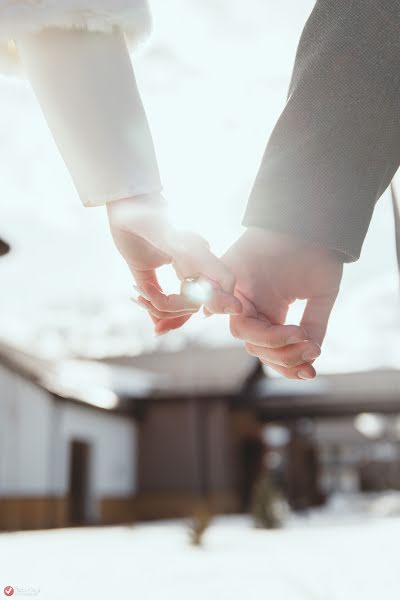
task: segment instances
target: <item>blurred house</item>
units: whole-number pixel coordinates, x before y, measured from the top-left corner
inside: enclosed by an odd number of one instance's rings
[[[200,504],[206,503],[217,512],[236,511],[240,509],[243,481],[249,486],[255,483],[243,479],[237,457],[243,439],[260,437],[261,426],[250,412],[233,408],[238,391],[255,364],[240,348],[220,349],[195,348],[177,353],[157,353],[130,359],[124,358],[101,362],[79,361],[44,361],[4,344],[0,348],[0,387],[2,391],[0,410],[0,529],[41,528],[93,523],[123,522],[135,519],[168,517],[188,515]]]
[[[320,504],[334,494],[381,491],[391,489],[400,490],[400,370],[378,370],[368,372],[337,374],[322,376],[311,382],[303,382],[280,380],[260,380],[247,392],[246,403],[257,411],[259,419],[265,423],[264,435],[272,456],[277,476],[293,509],[303,509]]]
[[[71,366],[60,372],[48,363],[6,346],[0,345],[0,529],[42,528],[94,522],[98,521],[98,500],[106,496],[125,497],[133,494],[136,486],[136,427],[132,418],[127,418],[112,409],[116,399],[106,388],[86,386],[84,382],[79,386],[70,381],[64,386],[64,377],[71,379]]]
[[[285,494],[293,510],[302,510],[321,504],[333,493],[400,488],[400,371],[383,371],[323,376],[312,382],[294,381],[265,377],[261,367],[239,347],[189,347],[177,352],[162,352],[97,361],[79,360],[45,361],[4,344],[0,344],[0,387],[3,393],[0,408],[0,529],[42,528],[95,523],[116,523],[136,520],[188,516],[201,506],[215,513],[238,512],[249,509],[254,486],[268,471]]]

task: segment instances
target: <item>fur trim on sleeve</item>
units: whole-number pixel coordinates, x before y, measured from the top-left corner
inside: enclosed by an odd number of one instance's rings
[[[7,74],[21,75],[18,54],[13,40],[18,38],[19,34],[36,33],[48,28],[76,29],[100,32],[107,32],[116,27],[120,28],[125,34],[130,46],[134,47],[148,36],[151,29],[151,17],[149,8],[146,0],[0,0],[0,73]]]

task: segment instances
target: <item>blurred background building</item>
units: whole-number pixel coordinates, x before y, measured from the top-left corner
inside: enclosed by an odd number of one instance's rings
[[[308,383],[268,378],[254,360],[240,348],[214,348],[188,347],[182,352],[162,352],[97,361],[79,360],[50,362],[3,344],[0,348],[0,441],[0,526],[3,530],[38,529],[76,525],[123,523],[140,520],[190,516],[201,508],[212,514],[249,512],[257,483],[267,476],[296,512],[322,505],[335,495],[400,489],[400,372],[383,371],[325,376]]]

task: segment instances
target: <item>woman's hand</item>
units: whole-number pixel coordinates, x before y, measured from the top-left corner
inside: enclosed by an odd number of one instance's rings
[[[212,254],[207,243],[197,234],[176,230],[168,220],[165,202],[161,195],[146,195],[112,202],[107,205],[110,228],[117,248],[127,263],[134,278],[139,296],[136,302],[148,311],[155,325],[155,332],[160,335],[181,327],[203,304],[210,313],[240,314],[242,307],[240,301],[234,296],[235,278],[228,268]],[[181,294],[164,295],[157,279],[156,271],[160,266],[171,264],[182,283]],[[187,279],[194,278],[193,284]]]

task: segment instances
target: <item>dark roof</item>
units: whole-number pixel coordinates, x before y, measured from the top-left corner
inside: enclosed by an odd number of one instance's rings
[[[384,369],[371,371],[322,375],[311,381],[289,380],[275,378],[256,382],[248,392],[246,403],[256,408],[260,416],[265,419],[288,418],[303,416],[340,416],[353,415],[363,412],[377,412],[394,413],[400,411],[400,370]]]
[[[256,369],[257,361],[247,355],[241,347],[191,347],[175,352],[156,352],[135,357],[122,357],[99,361],[77,360],[45,360],[0,342],[0,363],[48,391],[58,398],[70,400],[98,408],[133,413],[136,406],[141,406],[149,399],[201,397],[216,398],[225,397],[235,399],[239,406],[253,407],[262,419],[289,418],[303,416],[335,416],[356,414],[360,412],[384,412],[391,413],[400,411],[400,371],[388,369],[364,372],[322,375],[312,381],[288,380],[281,378],[266,378]]]
[[[164,396],[175,397],[192,395],[203,396],[231,396],[238,393],[248,376],[253,371],[257,361],[246,353],[243,347],[239,346],[212,347],[191,345],[180,351],[168,352],[155,352],[133,357],[122,357],[105,360],[105,364],[121,367],[137,369],[154,375],[156,382],[153,392],[153,396],[163,397]]]

